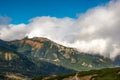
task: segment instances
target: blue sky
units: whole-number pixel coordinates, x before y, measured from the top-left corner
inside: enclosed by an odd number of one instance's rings
[[[76,18],[77,16],[77,14],[85,13],[87,10],[96,6],[103,5],[109,2],[109,0],[0,0],[0,16],[7,16],[11,18],[12,18],[12,19],[11,23],[14,24],[24,23],[28,23],[29,19],[33,18],[37,16],[50,16],[60,18],[67,17]]]
[[[120,34],[120,16],[119,18],[120,10],[120,0],[0,0],[0,30],[1,36],[0,34],[0,39],[5,40],[12,40],[21,39],[28,35],[29,38],[36,37],[45,37],[62,45],[75,48],[83,52],[88,53],[92,53],[96,54],[97,53],[106,57],[110,57],[112,59],[116,57],[118,55],[120,55],[120,38],[118,34]],[[7,23],[12,19],[11,24]],[[28,21],[32,19],[30,22]],[[67,17],[69,18],[64,18]],[[26,24],[21,24],[24,23]]]

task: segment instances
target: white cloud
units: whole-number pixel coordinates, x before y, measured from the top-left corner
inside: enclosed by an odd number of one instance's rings
[[[10,40],[19,39],[24,37],[27,35],[31,38],[35,36],[46,37],[63,45],[76,48],[80,51],[88,53],[98,54],[103,55],[106,57],[114,58],[116,55],[120,55],[120,36],[119,38],[120,30],[120,16],[119,18],[120,10],[120,1],[118,0],[112,0],[112,1],[108,3],[109,4],[103,6],[99,6],[89,10],[84,14],[78,15],[80,16],[76,19],[73,19],[68,17],[62,18],[50,17],[48,16],[38,17],[31,19],[29,24],[21,24],[17,25],[11,24],[1,28],[0,29],[1,36],[0,37],[1,38],[5,40]]]
[[[10,24],[10,25],[2,27],[0,30],[1,35],[0,36],[1,39],[6,40],[11,40],[20,39],[26,36],[25,34],[30,30],[28,29],[27,28],[25,24],[21,24],[17,25]]]

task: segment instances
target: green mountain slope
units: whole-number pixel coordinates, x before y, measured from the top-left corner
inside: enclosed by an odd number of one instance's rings
[[[25,55],[30,59],[35,59],[37,61],[42,60],[58,65],[63,66],[67,68],[73,69],[78,71],[83,70],[98,69],[100,68],[111,67],[113,66],[113,62],[109,58],[105,58],[99,55],[93,55],[87,54],[80,52],[79,52],[75,49],[66,47],[58,44],[52,41],[45,38],[37,37],[35,37],[31,39],[27,38],[25,38],[21,40],[10,41],[9,44],[13,49],[20,53]]]
[[[83,71],[71,74],[62,75],[50,76],[41,76],[33,78],[32,80],[120,80],[120,68],[119,67],[117,68],[107,68],[99,70],[93,70],[87,71]]]

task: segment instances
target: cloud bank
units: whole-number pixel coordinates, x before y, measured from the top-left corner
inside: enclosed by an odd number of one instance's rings
[[[85,13],[84,14],[80,14],[77,19],[69,18],[70,17],[60,18],[52,17],[48,16],[36,17],[30,20],[29,24],[20,24],[16,25],[12,24],[6,25],[0,25],[0,34],[1,32],[0,38],[4,40],[11,40],[24,38],[27,34],[29,38],[31,38],[36,36],[39,37],[45,37],[50,39],[60,44],[71,47],[76,48],[80,51],[92,54],[99,54],[109,58],[113,59],[118,55],[120,55],[120,35],[119,37],[120,31],[120,16],[119,18],[120,12],[120,1],[118,0],[113,0],[108,3],[108,4],[100,6],[98,6],[94,8],[89,10]]]

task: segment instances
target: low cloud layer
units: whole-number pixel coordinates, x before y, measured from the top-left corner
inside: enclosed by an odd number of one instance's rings
[[[68,17],[62,18],[50,17],[48,16],[36,17],[32,19],[31,19],[29,24],[20,24],[16,25],[12,24],[6,25],[0,25],[0,34],[1,32],[0,38],[4,40],[10,40],[19,39],[23,38],[28,35],[30,39],[31,38],[36,36],[39,37],[45,37],[50,39],[63,45],[76,48],[80,51],[93,54],[98,54],[102,55],[106,57],[109,57],[113,59],[118,55],[120,55],[120,36],[119,38],[120,30],[120,16],[119,18],[120,12],[120,1],[118,0],[113,0],[108,3],[108,4],[100,6],[98,6],[94,8],[89,10],[84,14],[80,14],[77,19],[70,18]]]

